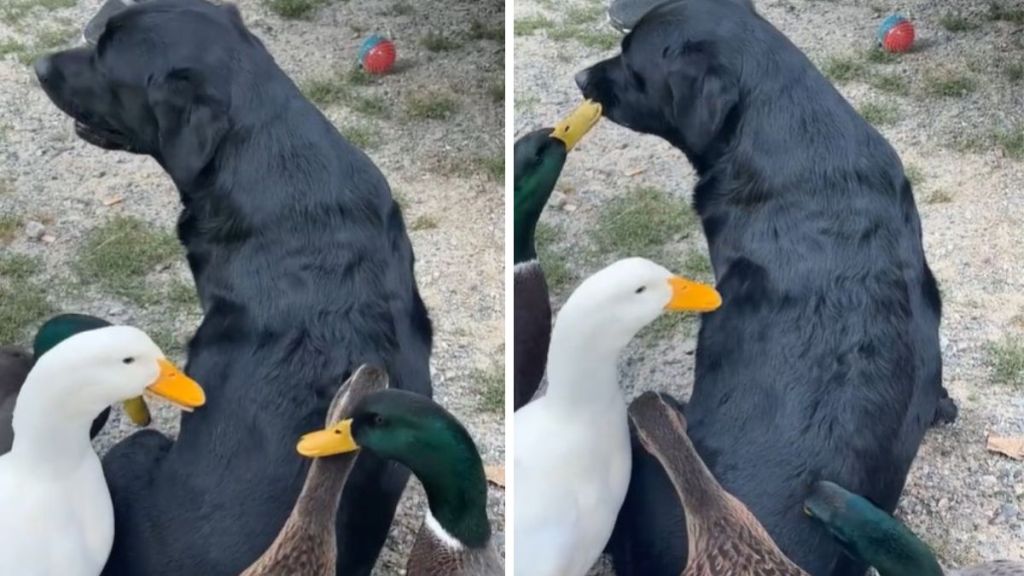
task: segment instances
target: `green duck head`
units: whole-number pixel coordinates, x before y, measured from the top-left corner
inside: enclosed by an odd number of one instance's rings
[[[482,460],[470,435],[457,419],[427,397],[396,389],[389,389],[369,394],[354,406],[350,417],[322,430],[305,435],[298,445],[298,452],[309,457],[322,457],[365,449],[387,459],[393,460],[409,468],[424,486],[431,514],[445,531],[468,548],[483,548],[489,544],[491,531],[486,514],[487,489]]]
[[[83,332],[112,325],[103,319],[88,315],[71,313],[56,316],[44,323],[38,331],[33,342],[33,354],[37,359],[57,345],[70,337]],[[126,412],[134,423],[143,426],[148,425],[151,419],[148,408],[141,396],[125,401],[124,405]],[[90,437],[95,437],[104,426],[109,416],[109,408],[103,411],[93,422],[90,432]]]
[[[582,104],[564,120],[554,127],[534,131],[518,139],[514,146],[514,264],[525,262],[536,258],[534,239],[536,227],[542,212],[556,184],[566,160],[567,154],[601,117],[601,106],[588,100]]]
[[[875,567],[881,576],[902,576],[910,574],[917,576],[942,576],[943,572],[931,549],[901,522],[877,507],[865,498],[850,492],[831,482],[821,481],[814,486],[804,504],[804,511],[813,518],[823,523],[837,541],[854,557]]]

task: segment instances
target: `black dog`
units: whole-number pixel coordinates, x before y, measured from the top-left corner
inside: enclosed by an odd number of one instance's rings
[[[801,506],[810,485],[828,479],[872,499],[888,512],[894,510],[924,433],[933,421],[952,420],[957,410],[942,386],[939,341],[940,295],[923,253],[920,223],[910,186],[895,150],[840,95],[797,48],[743,0],[688,0],[665,5],[648,14],[622,42],[622,53],[577,75],[582,94],[601,103],[608,119],[639,132],[659,135],[684,152],[699,174],[693,203],[702,221],[724,306],[704,316],[698,342],[694,390],[686,414],[694,443],[721,483],[751,509],[789,557],[815,576],[862,574],[867,568],[847,558],[828,533],[802,514]],[[685,521],[665,476],[651,458],[635,450],[633,479],[611,546],[618,574],[679,575],[687,559]]]
[[[37,75],[50,98],[76,121],[80,137],[101,147],[152,155],[178,186],[184,207],[178,227],[206,316],[189,346],[188,373],[207,389],[207,406],[183,417],[176,443],[153,431],[140,432],[115,447],[103,461],[116,509],[116,540],[105,574],[140,576],[236,576],[261,554],[277,534],[296,499],[309,462],[295,452],[300,434],[320,427],[336,388],[362,363],[385,365],[394,387],[429,395],[430,322],[413,277],[414,257],[400,212],[383,177],[369,158],[346,141],[281,70],[259,40],[247,30],[234,6],[215,6],[199,0],[153,0],[112,16],[96,47],[59,52],[36,62]],[[338,523],[339,575],[369,574],[384,541],[408,472],[362,453],[345,490]]]

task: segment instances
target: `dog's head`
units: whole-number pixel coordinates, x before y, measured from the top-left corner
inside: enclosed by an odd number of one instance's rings
[[[253,58],[266,54],[260,42],[248,32],[234,6],[217,6],[201,0],[154,0],[131,7],[112,16],[95,46],[76,48],[41,57],[35,64],[36,73],[45,92],[56,105],[75,120],[77,134],[89,143],[108,149],[153,155],[177,182],[191,180],[210,161],[218,145],[231,126],[232,99],[247,97],[232,90],[236,76],[252,73]]]
[[[761,21],[749,0],[683,0],[662,5],[648,13],[623,40],[621,53],[578,73],[576,81],[584,96],[600,103],[607,119],[636,131],[661,136],[691,156],[702,156],[725,128],[730,114],[741,100],[741,76],[749,50],[744,36]]]

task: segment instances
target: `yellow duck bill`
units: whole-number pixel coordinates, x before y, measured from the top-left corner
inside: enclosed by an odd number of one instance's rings
[[[148,387],[147,391],[163,398],[182,408],[190,409],[205,405],[205,393],[198,383],[187,376],[167,359],[158,359],[160,372],[156,380]]]
[[[324,457],[356,451],[360,448],[352,435],[352,419],[345,419],[329,428],[304,435],[300,440],[297,446],[297,450],[301,455],[312,458]]]
[[[576,108],[573,112],[554,127],[551,137],[560,140],[565,144],[566,150],[570,151],[589,130],[600,120],[602,113],[602,108],[600,104],[591,100],[586,100]]]
[[[722,300],[720,295],[713,286],[674,276],[667,279],[673,294],[665,307],[666,311],[709,312],[715,310],[721,306]]]

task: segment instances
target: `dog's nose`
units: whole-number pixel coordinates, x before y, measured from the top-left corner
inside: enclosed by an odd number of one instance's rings
[[[52,70],[52,59],[48,56],[41,56],[34,61],[34,69],[38,79],[42,82],[45,82]]]
[[[574,78],[576,84],[581,91],[585,90],[588,82],[588,75],[589,69],[584,69],[577,73]]]

